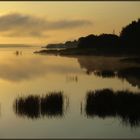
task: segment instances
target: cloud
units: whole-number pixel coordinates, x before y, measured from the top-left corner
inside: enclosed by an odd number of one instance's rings
[[[91,23],[90,21],[86,20],[66,20],[50,21],[43,18],[41,18],[29,15],[25,15],[17,13],[11,13],[13,14],[9,14],[0,16],[0,32],[1,32],[3,36],[15,37],[16,36],[20,37],[21,36],[41,37],[46,36],[46,32],[50,30],[57,30],[77,28],[83,26],[90,25]]]

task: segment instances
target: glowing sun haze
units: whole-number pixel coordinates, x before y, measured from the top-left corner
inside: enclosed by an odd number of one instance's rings
[[[122,28],[133,20],[137,20],[140,16],[140,2],[41,2],[0,2],[0,44],[6,43],[9,44],[17,43],[24,44],[43,44],[61,42],[68,40],[76,39],[82,36],[85,36],[92,33],[93,34],[112,33],[114,29],[116,34],[119,34]]]

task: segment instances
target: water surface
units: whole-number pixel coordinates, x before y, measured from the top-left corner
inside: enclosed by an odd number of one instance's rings
[[[114,93],[118,91],[128,91],[134,94],[140,94],[140,82],[139,65],[134,63],[124,63],[119,61],[120,58],[111,57],[85,56],[77,56],[65,57],[49,55],[43,55],[33,54],[33,50],[39,50],[33,47],[29,49],[25,48],[17,49],[22,53],[16,53],[17,48],[13,48],[9,49],[5,48],[0,48],[0,121],[0,138],[140,138],[140,126],[138,122],[133,125],[119,114],[118,110],[116,111],[118,115],[113,114],[109,116],[107,111],[104,112],[105,117],[101,117],[98,113],[99,110],[93,113],[94,107],[90,105],[92,115],[90,115],[86,109],[87,97],[89,91],[94,91],[106,89],[111,89]],[[136,113],[140,111],[138,104],[134,106],[133,117],[126,115],[134,120],[131,121],[140,121]],[[128,97],[129,105],[132,99]],[[129,110],[130,105],[125,107]],[[62,93],[59,96],[58,93]]]

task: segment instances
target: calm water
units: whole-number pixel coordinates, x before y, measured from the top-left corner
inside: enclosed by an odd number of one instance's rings
[[[127,91],[131,92],[137,96],[138,92],[140,92],[140,78],[138,73],[140,67],[138,64],[128,63],[124,63],[119,61],[120,58],[106,57],[86,57],[82,56],[64,57],[49,55],[40,55],[31,53],[39,48],[23,48],[19,49],[22,53],[16,54],[15,52],[17,48],[6,49],[2,48],[0,50],[0,138],[140,138],[140,114],[139,97],[134,106],[129,106],[130,109],[136,112],[130,112],[126,105],[127,112],[123,113],[118,109],[114,115],[113,110],[104,110],[104,115],[102,115],[98,107],[95,112],[94,105],[87,109],[86,105],[90,105],[88,98],[93,98],[88,96],[88,92],[91,91],[110,89],[115,95],[117,91]],[[128,96],[128,100],[133,103],[132,98]],[[132,71],[127,70],[131,68]]]

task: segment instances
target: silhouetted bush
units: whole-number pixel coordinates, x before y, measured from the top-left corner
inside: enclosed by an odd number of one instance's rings
[[[140,104],[140,93],[134,94],[133,92],[125,91],[117,91],[115,92],[109,89],[102,89],[104,90],[90,91],[88,92],[86,98],[86,102],[85,111],[87,115],[88,116],[92,117],[97,115],[98,116],[103,118],[111,116],[112,117],[120,117],[125,124],[130,124],[131,126],[135,126],[140,125],[140,108],[139,110]]]

